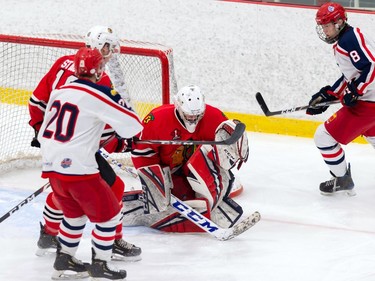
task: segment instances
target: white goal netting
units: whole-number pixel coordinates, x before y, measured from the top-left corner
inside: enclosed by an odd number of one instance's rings
[[[27,124],[30,119],[27,104],[33,90],[55,61],[60,57],[64,55],[74,54],[78,48],[84,45],[82,36],[50,34],[48,35],[34,35],[26,37],[22,36],[0,35],[0,59],[1,63],[0,74],[0,174],[15,168],[40,165],[40,156],[39,149],[29,146],[35,131]],[[142,119],[153,107],[170,102],[170,95],[176,93],[177,85],[174,74],[172,49],[159,44],[121,40],[121,52],[119,56],[121,67],[125,77],[125,83],[131,97],[133,106]],[[116,159],[125,158],[129,159],[129,155],[110,155]],[[130,160],[125,162],[129,164]]]

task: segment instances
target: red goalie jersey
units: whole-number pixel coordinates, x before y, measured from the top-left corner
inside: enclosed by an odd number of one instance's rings
[[[178,116],[174,105],[163,105],[153,110],[144,118],[143,123],[144,128],[142,132],[141,139],[148,140],[156,139],[157,140],[215,140],[215,131],[220,124],[227,119],[223,112],[216,108],[206,104],[206,109],[203,117],[197,125],[195,130],[192,134],[183,126],[183,122]],[[192,155],[196,149],[196,146],[161,145],[157,144],[136,144],[132,153],[132,157],[133,163],[136,168],[157,164],[170,167],[172,174],[186,163]]]

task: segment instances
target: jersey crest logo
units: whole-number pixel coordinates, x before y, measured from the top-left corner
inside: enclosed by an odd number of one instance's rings
[[[110,92],[112,96],[115,96],[119,93],[114,89],[112,89]]]
[[[144,118],[143,123],[147,124],[148,123],[151,121],[153,121],[155,119],[153,114],[151,113],[149,114]]]
[[[72,162],[73,161],[69,158],[64,158],[61,162],[61,167],[65,168],[69,168],[71,166]]]
[[[181,134],[180,130],[176,129],[175,129],[171,132],[172,140],[176,140],[181,139]]]

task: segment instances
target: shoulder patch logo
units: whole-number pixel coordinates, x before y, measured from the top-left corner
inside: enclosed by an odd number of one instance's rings
[[[153,114],[151,113],[149,114],[144,118],[143,123],[147,124],[148,123],[151,121],[155,120],[155,118]]]

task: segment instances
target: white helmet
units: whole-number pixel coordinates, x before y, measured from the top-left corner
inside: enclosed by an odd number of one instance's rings
[[[185,128],[191,133],[194,132],[198,123],[202,118],[205,112],[206,107],[204,95],[201,91],[199,87],[194,85],[190,85],[184,87],[178,91],[174,98],[175,107],[184,124]]]
[[[93,26],[88,32],[85,38],[86,47],[87,46],[93,48],[97,48],[98,50],[102,50],[106,43],[110,45],[109,46],[110,53],[118,53],[120,50],[120,46],[118,37],[114,34],[111,28],[103,26]]]

